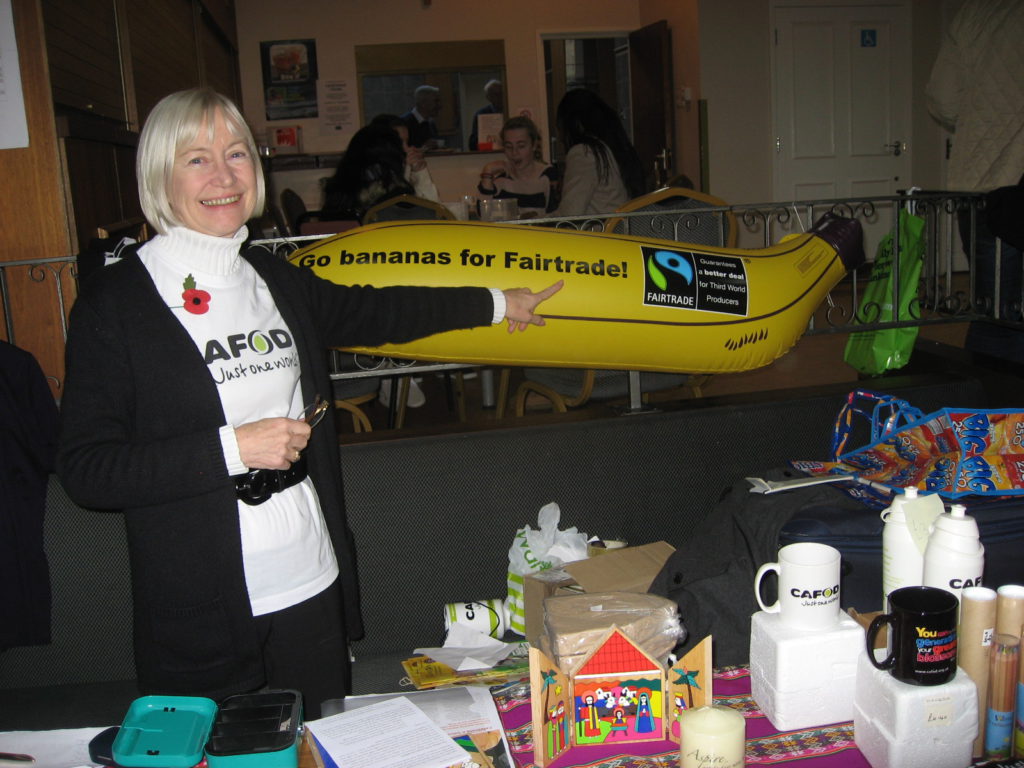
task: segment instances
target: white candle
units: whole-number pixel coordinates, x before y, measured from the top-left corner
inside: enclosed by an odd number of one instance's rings
[[[742,714],[728,707],[715,705],[682,712],[680,718],[681,745],[680,750],[680,768],[742,768],[745,764],[745,720]]]

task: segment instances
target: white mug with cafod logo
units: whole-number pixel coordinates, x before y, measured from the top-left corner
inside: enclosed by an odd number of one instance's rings
[[[838,623],[840,611],[840,572],[841,556],[838,550],[831,546],[810,542],[801,542],[782,547],[779,551],[777,562],[766,563],[759,568],[754,581],[755,595],[762,610],[769,613],[779,613],[781,623],[791,628],[815,630],[832,628]],[[778,600],[770,606],[764,603],[761,594],[762,579],[771,570],[778,575]]]

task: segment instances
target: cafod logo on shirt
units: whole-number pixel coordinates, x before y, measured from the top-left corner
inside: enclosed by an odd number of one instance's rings
[[[224,338],[207,340],[204,351],[204,358],[216,383],[220,383],[272,371],[295,367],[299,364],[292,337],[287,330],[278,328],[266,331],[258,329],[245,333],[231,334]]]

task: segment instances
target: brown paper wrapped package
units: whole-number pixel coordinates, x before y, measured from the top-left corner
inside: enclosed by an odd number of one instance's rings
[[[678,618],[678,607],[675,602],[652,594],[625,592],[604,592],[550,597],[544,600],[544,632],[541,638],[541,649],[558,663],[561,670],[567,674],[572,674],[612,626],[616,626],[633,642],[654,658],[664,661],[668,654],[686,635]]]

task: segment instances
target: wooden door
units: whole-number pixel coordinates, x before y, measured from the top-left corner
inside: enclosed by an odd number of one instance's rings
[[[662,20],[637,30],[629,35],[629,52],[633,142],[644,167],[649,189],[657,188],[674,175],[675,156],[671,37],[667,22]]]

